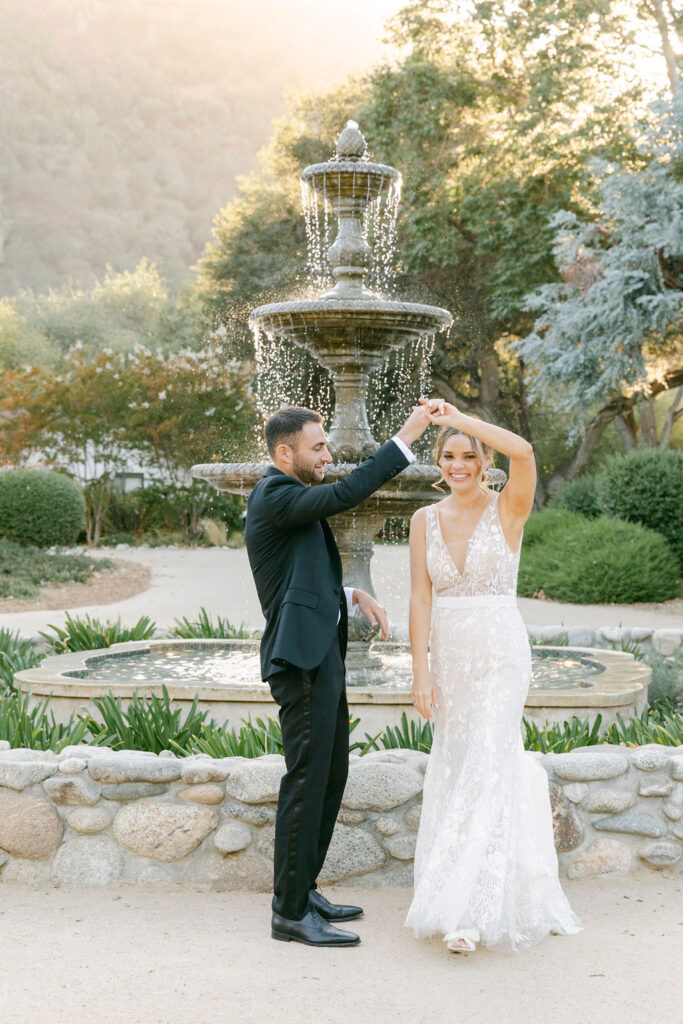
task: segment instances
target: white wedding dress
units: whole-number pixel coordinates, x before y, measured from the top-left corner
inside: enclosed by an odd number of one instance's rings
[[[442,538],[437,504],[426,508],[426,565],[433,585],[430,663],[437,693],[434,741],[426,772],[422,812],[415,859],[415,894],[405,922],[419,938],[441,933],[446,941],[463,936],[497,950],[518,951],[542,940],[551,931],[567,935],[582,930],[559,884],[547,775],[535,758],[523,750],[520,724],[531,675],[530,646],[515,598],[519,556],[509,550],[500,523],[497,495],[494,491],[469,541],[462,575],[458,570]]]

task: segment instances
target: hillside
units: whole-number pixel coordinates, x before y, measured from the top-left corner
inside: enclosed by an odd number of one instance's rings
[[[354,17],[341,26],[333,10],[319,17],[288,3],[238,3],[231,0],[30,0],[2,0],[0,16],[0,297],[26,287],[42,290],[71,280],[88,285],[110,265],[115,270],[132,269],[143,256],[158,262],[161,271],[173,284],[185,277],[209,238],[213,216],[234,194],[235,176],[253,168],[257,151],[269,138],[273,118],[284,112],[284,92],[289,88],[312,87],[344,78],[349,68],[371,60],[379,49],[372,36],[354,40]]]

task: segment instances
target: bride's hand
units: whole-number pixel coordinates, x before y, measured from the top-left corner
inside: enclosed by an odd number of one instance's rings
[[[426,719],[432,718],[432,708],[436,706],[436,694],[433,679],[430,672],[427,672],[414,675],[411,694],[413,704],[420,715]]]
[[[419,399],[420,403],[424,406],[430,421],[439,426],[445,426],[456,425],[450,421],[456,422],[460,414],[457,408],[443,399],[433,398],[435,399]]]

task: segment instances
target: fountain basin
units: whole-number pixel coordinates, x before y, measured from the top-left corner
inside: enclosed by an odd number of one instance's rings
[[[32,706],[51,696],[51,707],[58,721],[66,721],[75,710],[96,711],[91,699],[111,693],[125,704],[136,694],[161,694],[165,685],[174,703],[189,707],[195,696],[215,720],[237,725],[241,717],[276,716],[277,710],[266,684],[261,682],[258,664],[258,642],[242,640],[155,640],[116,644],[107,649],[65,654],[46,658],[40,666],[17,673],[14,681],[22,694],[30,694]],[[626,719],[644,710],[652,670],[626,653],[587,648],[539,647],[534,648],[534,680],[525,705],[525,716],[538,722],[562,721],[575,715],[592,719],[600,712],[605,725],[615,722],[617,713]],[[410,699],[410,658],[406,644],[371,644],[351,645],[347,661],[349,672],[348,700],[351,713],[360,719],[359,737],[368,732],[374,735],[387,725],[397,725],[403,713],[418,718]],[[572,662],[564,668],[573,672],[573,679],[556,678],[562,662]],[[552,679],[542,663],[553,662]]]

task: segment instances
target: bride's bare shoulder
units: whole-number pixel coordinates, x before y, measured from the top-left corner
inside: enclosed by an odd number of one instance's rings
[[[416,510],[416,511],[411,518],[411,527],[413,526],[424,525],[430,505],[426,506],[423,506]]]

